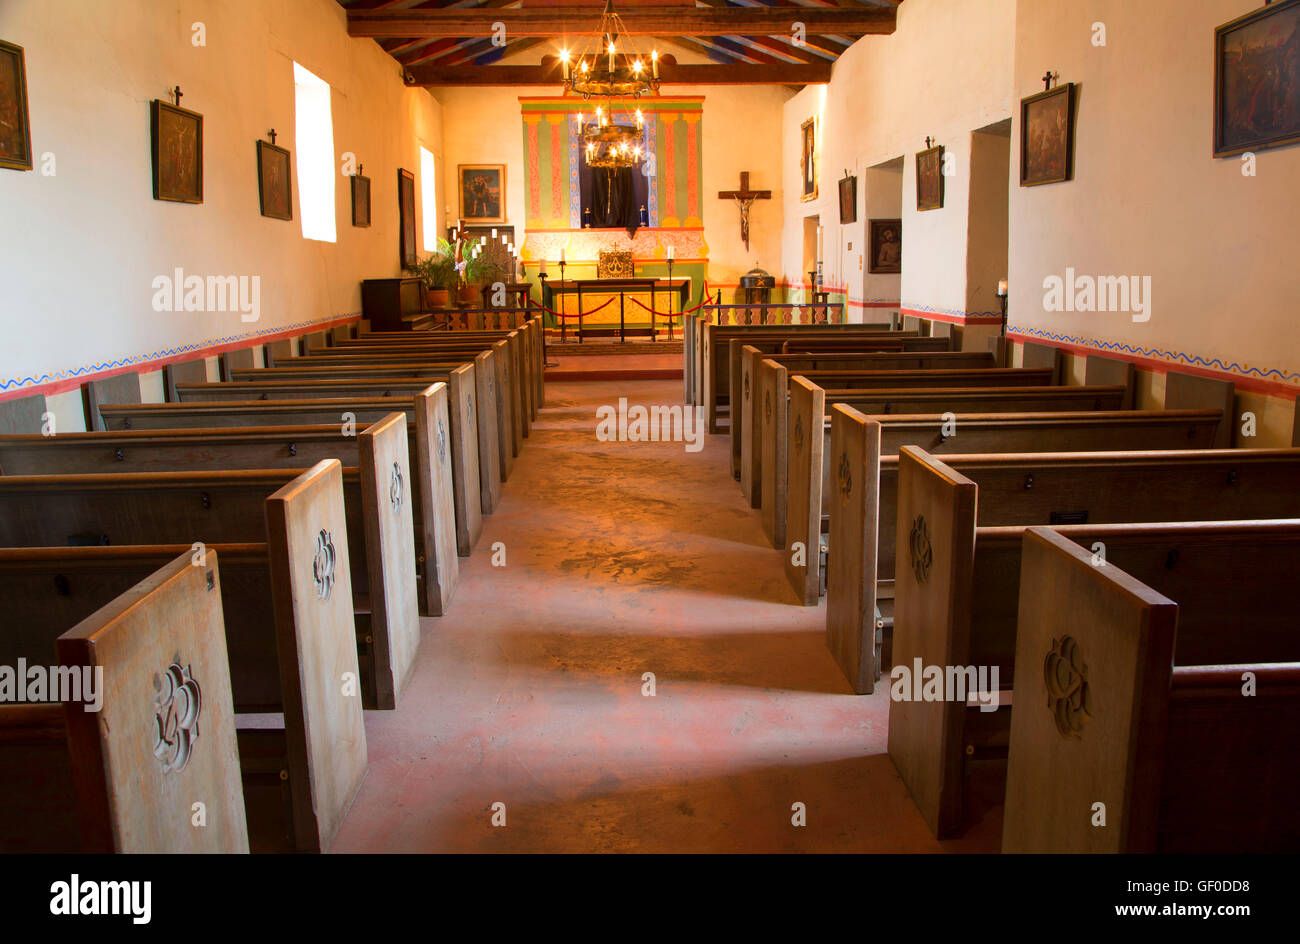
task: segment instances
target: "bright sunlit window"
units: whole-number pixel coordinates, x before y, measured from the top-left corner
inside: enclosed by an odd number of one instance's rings
[[[295,62],[294,66],[296,119],[296,164],[298,180],[300,216],[303,236],[309,239],[333,242],[337,239],[335,213],[334,149],[331,108],[331,89],[327,83]]]
[[[438,235],[437,218],[435,159],[433,153],[420,146],[421,190],[423,245],[426,251],[436,251]]]

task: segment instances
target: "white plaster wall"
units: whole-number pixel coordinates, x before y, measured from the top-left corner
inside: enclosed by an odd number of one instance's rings
[[[786,104],[783,139],[787,220],[783,240],[783,268],[789,279],[800,280],[802,217],[814,214],[837,223],[826,231],[839,230],[837,181],[846,168],[861,176],[865,169],[904,154],[902,215],[905,246],[900,289],[904,306],[964,310],[966,291],[967,212],[971,131],[1008,117],[1012,109],[1012,47],[1016,10],[1015,0],[908,0],[898,8],[896,33],[862,38],[836,62],[829,86],[808,86]],[[929,135],[955,156],[955,176],[947,179],[944,209],[918,213],[915,208],[915,157]],[[818,200],[801,204],[799,197],[800,124],[813,114],[819,118],[821,168]],[[829,286],[847,285],[860,296],[862,283],[858,276],[857,240],[852,254],[844,248],[849,240],[838,236],[824,248],[825,279]]]
[[[348,38],[344,11],[332,0],[177,0],[165,4],[147,0],[4,0],[0,5],[0,36],[25,47],[34,154],[53,154],[57,173],[0,171],[0,202],[7,225],[0,228],[0,257],[6,291],[0,294],[0,379],[61,371],[360,311],[360,279],[399,274],[396,167],[418,171],[417,142],[441,151],[441,109],[427,92],[403,86],[395,63],[373,41]],[[335,151],[356,153],[372,180],[372,227],[352,228],[349,181],[339,173],[336,188],[337,244],[304,240],[299,224],[259,216],[255,142],[274,126],[281,144],[294,149],[294,90],[292,64],[296,60],[331,84]],[[182,106],[204,114],[205,203],[195,206],[154,201],[151,188],[149,102],[179,83],[184,94]],[[158,313],[152,310],[152,279],[179,267],[187,274],[261,276],[261,321],[241,324],[238,313]],[[194,22],[206,24],[206,48],[191,45]]]
[[[1016,30],[1015,95],[1025,96],[1043,88],[1040,77],[1048,66],[1079,86],[1074,182],[1029,188],[1011,187],[1011,323],[1018,327],[1260,366],[1300,372],[1300,267],[1294,263],[1300,240],[1295,211],[1300,205],[1300,146],[1257,152],[1257,177],[1243,177],[1241,158],[1212,158],[1214,27],[1247,12],[1255,5],[1237,0],[1142,0],[1096,0],[1084,6],[1067,0],[1020,2]],[[1063,275],[1067,266],[1089,275],[1149,275],[1153,281],[1150,321],[1136,324],[1124,313],[1045,312],[1042,283],[1047,274]],[[1092,45],[1093,23],[1106,24],[1106,46]],[[1018,147],[1013,148],[1012,175],[1018,179]],[[1279,440],[1289,415],[1278,419]]]

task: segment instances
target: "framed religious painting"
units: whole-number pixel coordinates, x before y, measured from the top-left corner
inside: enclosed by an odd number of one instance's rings
[[[1074,122],[1076,87],[1072,82],[1021,100],[1020,122],[1020,186],[1033,186],[1071,180],[1073,171]]]
[[[901,273],[901,219],[874,219],[869,221],[869,273],[874,274]]]
[[[0,167],[21,170],[29,170],[33,168],[25,68],[24,48],[4,41],[0,41]]]
[[[1300,142],[1300,0],[1281,0],[1218,27],[1215,32],[1215,102],[1213,156],[1223,157]]]
[[[415,206],[415,179],[412,173],[404,169],[399,169],[398,173],[400,257],[402,269],[413,267],[417,260]]]
[[[817,198],[818,192],[819,172],[816,149],[816,118],[810,118],[801,124],[801,202],[809,201]]]
[[[458,166],[459,217],[469,223],[505,222],[506,174],[506,164],[469,164]]]
[[[857,187],[857,177],[847,175],[839,181],[839,198],[840,220],[841,224],[856,223]]]
[[[259,139],[257,143],[257,156],[260,210],[262,215],[273,219],[289,221],[293,219],[292,206],[290,151]]]
[[[924,211],[942,208],[944,204],[944,180],[943,176],[944,148],[941,144],[916,153],[916,179],[917,211]]]
[[[352,215],[352,226],[357,227],[369,227],[371,223],[371,198],[370,194],[371,186],[371,179],[360,174],[355,174],[350,179]]]
[[[151,104],[151,120],[153,195],[156,200],[197,204],[203,203],[203,115],[155,99]]]

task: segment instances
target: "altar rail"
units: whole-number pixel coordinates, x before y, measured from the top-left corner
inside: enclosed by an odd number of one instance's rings
[[[702,321],[716,325],[837,324],[846,324],[844,303],[816,302],[817,303],[707,304],[700,309]]]
[[[541,314],[540,309],[533,307],[489,307],[485,308],[453,309],[436,313],[441,322],[435,325],[435,330],[499,331],[514,330],[519,328],[530,319]]]

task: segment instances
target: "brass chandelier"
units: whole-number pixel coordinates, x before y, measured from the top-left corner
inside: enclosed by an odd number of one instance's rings
[[[582,123],[580,129],[586,163],[591,167],[613,169],[636,167],[643,156],[642,138],[645,119],[639,107],[635,112],[635,125],[615,122],[615,110],[619,99],[635,99],[660,87],[657,50],[652,50],[647,67],[645,58],[627,34],[621,19],[613,9],[612,0],[607,0],[600,21],[587,45],[577,57],[574,66],[568,48],[561,51],[564,86],[567,92],[582,95],[584,101],[596,97],[604,101],[595,110],[595,120]],[[619,40],[624,40],[631,53],[619,53]]]

